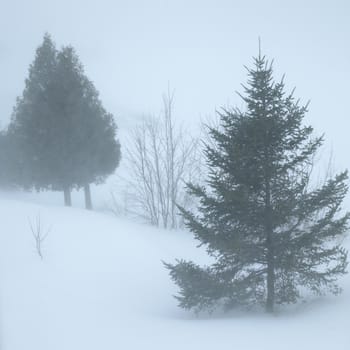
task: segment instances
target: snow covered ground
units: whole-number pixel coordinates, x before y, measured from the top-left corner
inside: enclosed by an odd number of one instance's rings
[[[329,349],[350,350],[350,275],[342,281],[344,292],[340,297],[315,298],[311,302],[283,309],[273,316],[262,313],[237,313],[195,316],[178,308],[176,300],[171,296],[177,292],[161,261],[172,261],[176,258],[193,258],[201,264],[208,258],[196,248],[190,233],[163,231],[117,218],[106,213],[88,212],[82,209],[61,207],[52,203],[48,206],[17,199],[0,199],[0,350],[84,350],[135,349],[170,350],[175,349],[296,350]],[[43,260],[35,253],[35,242],[30,230],[29,220],[33,222],[40,214],[43,229],[52,229],[43,244]]]

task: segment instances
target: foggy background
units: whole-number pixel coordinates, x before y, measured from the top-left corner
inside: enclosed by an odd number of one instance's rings
[[[100,93],[103,104],[115,117],[120,130],[126,129],[144,115],[159,113],[162,103],[162,94],[170,86],[175,92],[175,117],[192,128],[197,126],[201,117],[214,116],[215,110],[226,104],[243,106],[235,91],[243,91],[240,84],[246,82],[246,72],[242,65],[252,66],[252,56],[258,55],[258,36],[262,38],[262,49],[269,59],[275,59],[275,76],[278,80],[285,72],[287,88],[297,87],[295,95],[305,102],[311,100],[310,109],[306,121],[311,123],[318,134],[325,132],[327,145],[333,148],[335,170],[349,166],[348,153],[350,142],[348,135],[349,116],[350,46],[349,42],[350,24],[349,20],[350,6],[348,1],[235,1],[231,0],[121,1],[71,1],[67,0],[55,1],[2,1],[0,16],[0,77],[0,119],[2,128],[7,125],[17,96],[22,93],[29,65],[33,61],[35,49],[41,44],[44,32],[49,32],[59,48],[70,43],[76,50],[85,67],[86,74],[95,84]]]
[[[145,116],[159,114],[162,108],[162,95],[169,88],[175,91],[174,120],[196,135],[202,119],[215,118],[215,111],[223,106],[245,107],[235,91],[241,92],[248,76],[244,66],[252,67],[252,57],[258,55],[258,37],[262,38],[262,53],[274,61],[274,79],[278,80],[284,75],[288,92],[296,86],[295,96],[303,103],[311,101],[305,122],[314,126],[316,136],[325,133],[326,146],[323,150],[321,167],[326,167],[332,149],[334,174],[350,166],[350,39],[350,0],[239,0],[92,0],[0,0],[0,130],[7,126],[17,97],[22,94],[29,66],[34,60],[36,48],[42,44],[44,33],[48,31],[59,50],[63,45],[73,45],[83,64],[87,77],[93,81],[105,108],[115,116],[121,143],[122,163],[104,185],[92,187],[94,212],[80,210],[84,205],[84,191],[72,191],[73,208],[63,208],[63,192],[2,192],[0,196],[1,225],[0,250],[0,349],[72,350],[81,349],[190,349],[201,343],[202,349],[212,349],[234,343],[236,349],[292,349],[349,350],[350,275],[340,281],[345,291],[339,298],[316,298],[270,318],[254,313],[195,318],[180,311],[173,296],[178,290],[161,262],[196,258],[199,264],[212,263],[187,231],[163,230],[129,220],[122,210],[104,215],[99,210],[110,209],[112,194],[128,209],[121,194],[124,189],[119,181],[128,171],[124,164],[125,137],[132,127]],[[37,223],[41,214],[44,234],[50,233],[43,243],[43,261],[38,255],[30,225]],[[349,194],[343,204],[344,212],[350,209]],[[347,236],[344,246],[350,251],[350,242]]]

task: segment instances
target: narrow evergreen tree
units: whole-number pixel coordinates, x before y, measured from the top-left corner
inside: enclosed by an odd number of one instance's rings
[[[57,54],[57,61],[55,69],[52,74],[52,82],[49,93],[49,103],[50,113],[47,114],[46,123],[46,135],[49,139],[45,147],[45,152],[40,155],[44,158],[45,166],[49,171],[48,178],[50,188],[54,190],[64,191],[65,205],[71,205],[71,189],[77,185],[79,181],[79,156],[78,151],[84,141],[77,138],[80,132],[78,129],[84,127],[81,113],[84,93],[83,68],[78,59],[73,49],[69,47],[63,47]],[[85,139],[85,143],[90,142]]]
[[[209,169],[208,188],[192,184],[188,185],[188,191],[199,199],[198,214],[181,209],[187,225],[215,261],[211,266],[201,267],[192,262],[181,260],[174,264],[166,264],[172,278],[181,290],[177,298],[181,307],[194,310],[211,309],[221,305],[228,309],[238,306],[264,305],[267,312],[273,312],[275,304],[294,303],[301,297],[301,287],[305,287],[316,293],[339,292],[337,278],[346,273],[347,253],[340,245],[340,239],[347,229],[349,214],[340,214],[340,207],[347,190],[347,172],[340,173],[317,188],[312,187],[311,172],[314,155],[323,142],[323,138],[312,138],[312,127],[301,125],[308,106],[300,106],[291,93],[286,95],[283,81],[274,83],[272,66],[260,54],[253,69],[248,69],[249,79],[242,98],[246,106],[246,111],[225,109],[220,113],[221,127],[208,129],[213,142],[205,146],[205,153]]]
[[[53,113],[50,103],[52,99],[51,94],[53,82],[53,74],[57,65],[57,51],[53,42],[48,34],[45,34],[42,45],[37,49],[35,58],[29,69],[29,75],[25,82],[25,87],[22,95],[18,98],[7,133],[13,144],[13,150],[16,150],[17,160],[17,168],[19,172],[16,177],[18,184],[26,188],[34,187],[37,189],[49,187],[49,171],[45,157],[48,154],[47,147],[50,143],[52,136],[47,130],[50,129],[49,124],[53,117]]]

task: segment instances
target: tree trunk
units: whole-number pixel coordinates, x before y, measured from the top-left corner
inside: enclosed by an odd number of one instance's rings
[[[86,209],[88,210],[92,210],[92,204],[91,195],[90,186],[88,183],[84,185],[85,204]]]
[[[269,235],[267,242],[267,250],[268,248],[267,257],[267,293],[266,308],[266,312],[271,313],[275,312],[274,311],[275,287],[275,269],[274,262],[273,249],[271,240],[271,236]]]
[[[267,293],[266,308],[266,312],[273,313],[274,309],[275,293],[275,276],[274,251],[273,232],[271,206],[271,192],[270,185],[269,181],[266,181],[266,185],[265,218],[266,241],[267,255]]]
[[[65,206],[70,206],[72,205],[71,196],[71,192],[69,187],[65,187],[67,188],[64,188],[64,202]]]

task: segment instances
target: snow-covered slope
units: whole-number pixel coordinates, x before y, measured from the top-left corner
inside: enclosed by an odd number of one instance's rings
[[[176,258],[193,258],[201,264],[207,259],[204,253],[195,248],[195,243],[188,232],[168,232],[132,223],[101,213],[88,212],[81,209],[44,206],[9,199],[0,201],[0,350],[79,350],[140,349],[165,350],[180,349],[295,350],[329,349],[350,350],[350,276],[343,279],[344,292],[341,296],[315,299],[309,303],[282,310],[277,315],[269,316],[262,313],[235,314],[197,317],[178,308],[172,295],[177,291],[160,260],[172,261]],[[44,230],[52,228],[43,245],[43,260],[35,253],[35,242],[30,229],[29,221],[33,222],[39,214]]]

